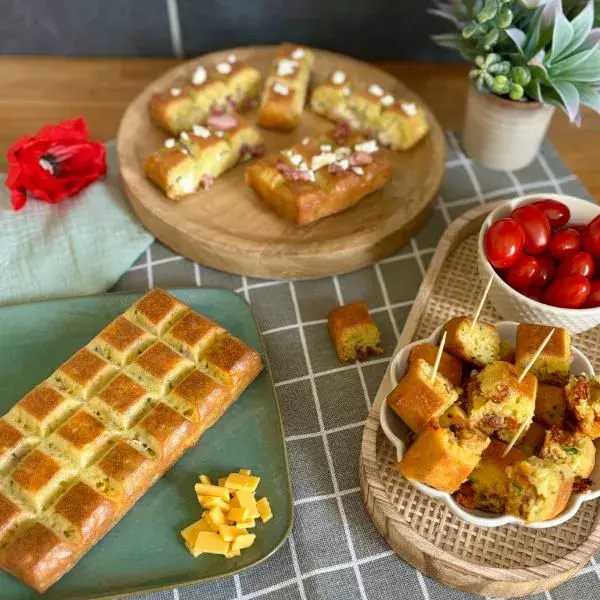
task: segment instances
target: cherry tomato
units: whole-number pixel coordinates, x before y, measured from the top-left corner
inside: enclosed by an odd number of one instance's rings
[[[490,263],[497,269],[504,269],[510,267],[517,259],[521,255],[525,241],[525,233],[520,223],[511,218],[505,218],[497,221],[491,225],[486,233],[484,242],[485,252]]]
[[[544,290],[541,288],[536,286],[532,286],[527,288],[520,290],[519,289],[520,293],[530,298],[539,302],[544,302]]]
[[[538,287],[545,288],[553,280],[556,270],[556,264],[550,253],[545,253],[535,257],[536,258],[540,267],[537,279],[535,283]]]
[[[600,306],[600,281],[590,281],[590,292],[588,297],[583,306],[585,308],[592,308]]]
[[[595,257],[600,257],[600,215],[592,220],[586,227],[582,236],[582,241],[584,249]]]
[[[579,233],[575,230],[571,228],[566,229],[555,232],[552,236],[549,247],[552,255],[556,260],[561,260],[577,253],[580,249],[581,242]]]
[[[564,259],[559,265],[557,273],[559,278],[578,274],[590,279],[593,275],[595,268],[594,260],[590,254],[586,252],[579,252]]]
[[[568,226],[570,227],[569,228],[573,229],[579,233],[581,237],[587,226],[584,224],[572,224]]]
[[[588,279],[581,275],[571,275],[569,276],[556,278],[550,285],[545,292],[544,297],[544,301],[548,304],[559,307],[566,308],[579,308],[585,303],[590,293],[590,283]]]
[[[540,267],[538,261],[534,257],[524,254],[522,254],[512,266],[506,271],[506,282],[512,287],[519,290],[526,288],[532,285],[536,282],[539,275]]]
[[[536,255],[544,251],[548,246],[550,240],[551,230],[550,224],[544,212],[536,206],[532,204],[518,207],[512,211],[511,216],[521,224],[525,233],[525,240],[524,249],[526,253]]]
[[[532,204],[543,211],[553,229],[557,229],[567,224],[570,218],[570,209],[564,204],[555,200],[549,199],[541,199]]]

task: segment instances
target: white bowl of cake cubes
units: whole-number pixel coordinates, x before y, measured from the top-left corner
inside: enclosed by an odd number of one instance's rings
[[[560,327],[503,321],[494,325],[463,316],[454,318],[436,329],[429,338],[409,344],[394,355],[390,368],[391,390],[381,407],[380,420],[384,433],[396,448],[399,469],[403,476],[422,492],[445,503],[457,516],[472,524],[490,527],[516,524],[531,528],[553,527],[570,519],[585,501],[600,497],[600,457],[595,439],[600,438],[600,417],[596,418],[594,406],[600,404],[600,382],[596,382],[592,365],[582,352],[572,346],[570,332]],[[438,348],[445,332],[443,351]]]
[[[504,319],[561,326],[576,334],[600,325],[600,206],[587,200],[560,194],[537,194],[518,197],[503,203],[490,213],[481,227],[478,242],[478,266],[481,279],[486,285],[491,277],[492,283],[488,298]]]

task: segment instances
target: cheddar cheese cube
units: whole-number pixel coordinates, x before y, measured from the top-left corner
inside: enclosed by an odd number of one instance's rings
[[[256,502],[259,515],[263,523],[265,523],[271,519],[273,515],[268,499],[266,497],[262,497],[257,503]]]
[[[203,474],[204,475],[200,475],[199,480],[202,484],[208,485],[212,485],[211,481],[209,477]]]
[[[230,550],[230,543],[226,541],[217,533],[213,531],[209,531],[205,532],[203,531],[198,533],[195,544],[193,554],[197,556],[202,553],[226,555]]]
[[[236,499],[240,507],[247,509],[249,518],[258,518],[259,514],[254,496],[254,493],[247,490],[236,490],[233,495]]]
[[[254,542],[256,537],[254,534],[244,534],[237,536],[231,545],[231,551],[235,551],[247,548],[251,546]]]
[[[240,469],[239,472],[240,474],[245,475],[251,475],[251,470],[249,469]]]
[[[228,513],[230,509],[230,505],[219,497],[204,496],[200,502],[202,508],[207,509],[211,509],[216,507],[220,509],[224,513]]]
[[[255,491],[260,481],[259,477],[237,473],[230,473],[225,482],[224,487],[230,490],[249,490],[253,492]]]
[[[238,536],[244,534],[242,533],[247,533],[247,530],[238,528],[231,525],[223,524],[219,526],[219,533],[224,540],[230,542],[234,540]]]
[[[230,509],[227,515],[227,520],[230,522],[242,522],[248,520],[249,518],[248,510],[240,507],[241,508],[230,508]]]
[[[255,520],[253,519],[249,519],[245,521],[238,521],[235,526],[240,529],[250,529],[255,527]]]
[[[222,487],[201,483],[195,485],[195,491],[198,496],[212,496],[221,498],[225,501],[229,501],[230,497],[230,493],[229,490]]]
[[[226,523],[226,518],[222,510],[218,507],[214,507],[209,510],[207,515],[204,518],[213,532],[218,532],[219,526]]]

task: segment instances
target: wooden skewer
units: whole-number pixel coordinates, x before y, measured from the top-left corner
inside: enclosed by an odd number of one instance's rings
[[[555,330],[556,329],[552,329],[541,344],[538,349],[525,368],[521,373],[518,379],[519,382],[522,382],[526,375],[533,365],[550,340]]]
[[[430,381],[431,384],[433,384],[435,380],[441,359],[443,351],[444,346],[446,341],[447,332],[444,331],[433,368],[433,372]]]
[[[493,281],[493,276],[491,276],[487,284],[475,314],[473,318],[471,326],[469,332],[472,332],[479,317],[482,309],[484,305]]]
[[[522,424],[518,431],[513,438],[510,443],[505,450],[502,455],[503,457],[507,455],[518,440],[527,427],[531,424],[531,420],[525,420]]]
[[[553,328],[540,345],[536,352],[518,378],[518,382],[521,383],[535,362],[550,340],[555,330]],[[507,455],[524,431],[530,424],[530,420],[525,420],[503,453],[503,457]]]

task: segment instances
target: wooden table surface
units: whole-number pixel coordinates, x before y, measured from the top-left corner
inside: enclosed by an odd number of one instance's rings
[[[122,113],[127,105],[145,85],[180,61],[173,59],[106,59],[39,57],[0,57],[0,71],[2,78],[0,89],[0,160],[4,158],[5,151],[12,141],[26,133],[34,133],[40,126],[71,117],[81,116],[87,119],[93,138],[104,141],[114,138]],[[460,129],[462,120],[467,86],[467,66],[463,64],[441,64],[398,62],[380,62],[379,66],[396,76],[421,95],[433,110],[445,129]],[[582,128],[572,127],[562,113],[555,116],[550,131],[550,139],[563,159],[596,199],[600,201],[600,169],[598,165],[598,148],[600,144],[600,116],[585,109]]]

